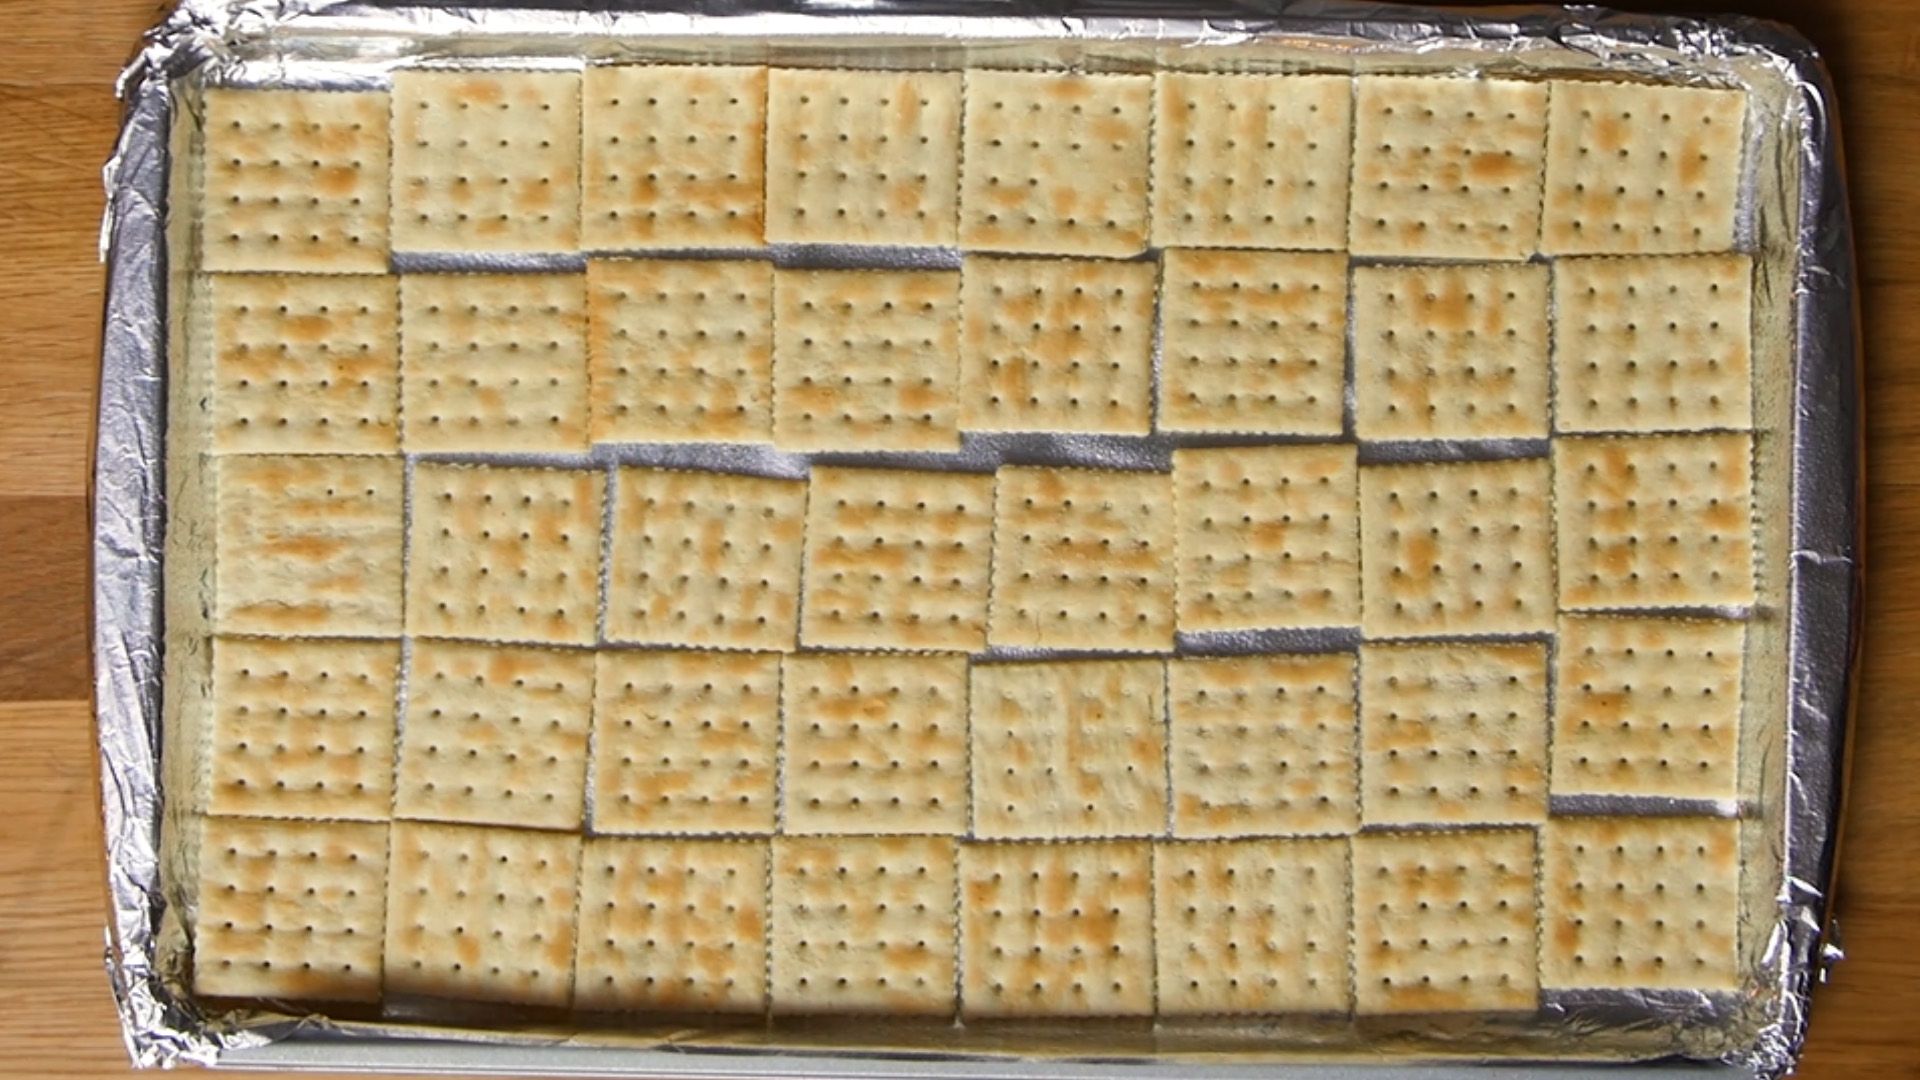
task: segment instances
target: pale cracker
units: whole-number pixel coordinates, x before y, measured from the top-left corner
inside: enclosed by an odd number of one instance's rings
[[[1534,833],[1525,829],[1361,833],[1353,839],[1355,975],[1359,1013],[1533,1012],[1539,999]]]
[[[904,833],[957,834],[968,830],[967,659],[961,655],[893,655],[813,654],[786,656],[782,676],[784,829],[790,833]]]
[[[1559,439],[1553,444],[1559,538],[1560,604],[1563,610],[1749,604],[1755,596],[1751,475],[1752,438],[1744,434]]]
[[[215,271],[278,271],[324,273],[383,273],[388,265],[389,97],[387,93],[211,88],[206,91],[202,268]]]
[[[958,450],[958,274],[950,271],[780,269],[775,272],[773,432],[775,443],[784,449],[809,451]]]
[[[390,636],[400,633],[401,619],[403,464],[398,458],[228,456],[217,463],[217,525],[214,626],[222,632],[314,636]]]
[[[382,949],[388,830],[384,824],[268,821],[208,817],[204,822],[200,848],[198,911],[193,934],[193,987],[197,994],[215,997],[378,1001],[382,991]]]
[[[962,79],[959,72],[934,72],[773,69],[768,76],[767,231],[768,242],[952,246],[956,243]]]
[[[1655,796],[1732,799],[1737,796],[1739,729],[1745,624],[1733,621],[1686,621],[1646,618],[1564,616],[1559,626],[1551,785],[1554,793]]]
[[[1366,825],[1539,823],[1547,815],[1547,654],[1541,643],[1507,644],[1363,645],[1360,654],[1362,807]]]
[[[962,1012],[965,1017],[1143,1015],[1153,1010],[1152,845],[1137,841],[1051,844],[1009,843],[963,844],[960,848]]]
[[[597,837],[586,840],[582,867],[575,1003],[580,1009],[654,1011],[759,1012],[765,1007],[768,850],[764,841],[623,839]]]
[[[1177,624],[1186,632],[1356,625],[1360,616],[1358,479],[1355,448],[1335,445],[1177,449],[1173,454],[1177,548]]]
[[[1156,269],[1152,263],[1081,260],[968,257],[963,266],[960,371],[960,427],[969,430],[1081,432],[1145,435],[1150,427]]]
[[[584,278],[579,274],[522,273],[464,274],[408,274],[401,278],[402,435],[408,453],[580,452],[588,446],[588,383]]]
[[[584,78],[583,246],[592,250],[728,247],[757,247],[763,243],[765,136],[767,72],[760,67],[588,65]]]
[[[1158,1008],[1162,1015],[1304,1012],[1345,1014],[1353,1001],[1349,983],[1351,889],[1346,839],[1288,839],[1157,844],[1154,854]]]
[[[1152,230],[1156,246],[1223,247],[1335,250],[1345,249],[1352,122],[1350,79],[1343,75],[1287,75],[1163,72],[1156,75],[1153,169]]]
[[[420,464],[414,469],[406,628],[413,635],[579,644],[593,643],[596,637],[603,473],[594,471],[515,467]]]
[[[1148,246],[1150,80],[1148,76],[971,70],[965,76],[965,115],[960,202],[960,243],[965,249],[1129,257]]]
[[[865,838],[780,838],[773,841],[771,964],[771,1001],[775,1013],[864,1013],[952,1015],[956,1007],[956,844],[948,837],[901,836]]]
[[[1547,631],[1552,628],[1554,587],[1549,468],[1544,458],[1452,463],[1368,466],[1360,468],[1363,628],[1369,637],[1417,636]]]
[[[1065,661],[983,664],[971,668],[970,723],[974,835],[983,838],[1043,838],[1161,834],[1166,825],[1165,669],[1159,660]]]
[[[1561,431],[1646,431],[1749,427],[1751,423],[1751,259],[1743,254],[1677,257],[1565,258],[1554,263],[1556,422]]]
[[[582,842],[578,834],[398,821],[391,828],[390,876],[387,903],[386,993],[564,1008],[571,1000],[576,923],[576,894]]]
[[[993,645],[1147,651],[1168,651],[1173,645],[1174,541],[1171,482],[1167,474],[1006,466],[997,474],[995,540],[988,636]]]
[[[1741,182],[1741,161],[1746,92],[1700,87],[1633,85],[1599,82],[1554,81],[1546,150],[1542,251],[1552,254],[1723,251],[1732,246]]]
[[[1484,259],[1522,259],[1537,250],[1548,94],[1546,84],[1463,76],[1360,75],[1356,82],[1350,247],[1356,255],[1409,256]]]
[[[571,252],[580,247],[581,77],[576,71],[435,71],[403,69],[394,73],[391,240],[394,251]]]
[[[809,488],[801,640],[809,646],[977,650],[985,647],[995,482],[991,475],[901,470],[850,469],[815,466]]]
[[[776,760],[779,740],[780,656],[769,653],[605,651],[598,653],[593,725],[594,830],[604,833],[772,832],[776,821]]]
[[[399,365],[396,279],[385,276],[220,275],[207,278],[213,338],[212,442],[215,453],[390,453],[398,451]]]
[[[630,468],[619,471],[609,558],[606,633],[608,639],[644,643],[791,650],[796,640],[806,494],[805,481],[722,474]]]
[[[386,821],[392,808],[397,681],[400,656],[399,643],[325,640],[270,640],[217,637],[212,642],[213,709],[208,756],[211,782],[208,809],[213,814]]]
[[[1353,273],[1355,422],[1356,434],[1364,440],[1542,438],[1548,435],[1548,272],[1543,264],[1357,266]]]
[[[1192,432],[1244,432],[1336,436],[1343,430],[1348,273],[1345,256],[1332,254],[1170,250],[1163,254],[1162,347],[1159,423],[1166,430]]]
[[[594,260],[587,263],[588,349],[590,372],[590,431],[593,442],[769,442],[771,438],[772,322],[772,268],[764,261]]]
[[[402,731],[394,813],[399,817],[578,831],[584,820],[584,790],[594,671],[593,657],[586,652],[418,640],[411,648],[405,723]]]
[[[1268,834],[1335,834],[1352,832],[1359,824],[1355,663],[1352,653],[1317,655],[1272,655],[1214,658],[1178,658],[1169,663],[1172,833],[1185,837],[1227,837]]]
[[[1731,819],[1668,817],[1562,817],[1548,823],[1543,836],[1543,984],[1554,988],[1732,990],[1741,985],[1737,948],[1740,901],[1739,821]]]

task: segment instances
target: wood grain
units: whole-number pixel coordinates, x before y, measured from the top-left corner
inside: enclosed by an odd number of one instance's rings
[[[101,297],[95,249],[101,201],[98,170],[110,148],[118,113],[109,88],[126,54],[160,12],[151,0],[37,0],[8,6],[10,56],[0,70],[0,732],[0,1041],[10,1075],[113,1078],[127,1073],[102,966],[104,913],[100,839],[84,658],[86,474]],[[1911,780],[1920,773],[1920,215],[1911,211],[1912,178],[1920,174],[1920,23],[1909,0],[1690,0],[1646,9],[1743,11],[1795,21],[1822,47],[1838,78],[1859,237],[1867,336],[1872,585],[1868,601],[1868,638],[1838,912],[1849,958],[1817,994],[1812,1036],[1801,1075],[1818,1078],[1920,1077],[1920,787]]]

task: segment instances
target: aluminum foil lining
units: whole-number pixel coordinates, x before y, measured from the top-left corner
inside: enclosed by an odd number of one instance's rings
[[[1860,413],[1855,271],[1831,84],[1811,46],[1783,27],[1743,18],[1708,22],[1545,7],[1491,9],[1482,14],[1332,0],[1264,0],[1197,7],[1152,0],[1075,4],[1038,0],[693,0],[650,10],[289,0],[187,0],[146,39],[122,76],[123,130],[103,174],[109,199],[100,242],[108,276],[94,497],[94,661],[110,891],[107,963],[129,1051],[138,1065],[235,1062],[294,1035],[335,1034],[282,1064],[363,1066],[393,1059],[355,1056],[364,1037],[431,1035],[436,1029],[336,1022],[292,1013],[248,1017],[202,1012],[167,968],[163,945],[175,903],[164,888],[163,822],[173,796],[162,784],[169,341],[186,312],[169,312],[168,208],[183,87],[217,84],[347,88],[385,85],[392,67],[411,62],[576,66],[585,58],[745,55],[769,38],[816,56],[886,41],[1073,58],[1091,44],[1111,63],[1168,49],[1263,49],[1295,66],[1624,71],[1670,79],[1764,80],[1776,90],[1780,138],[1756,155],[1738,227],[1744,249],[1775,235],[1774,279],[1762,264],[1756,292],[1787,311],[1778,328],[1792,373],[1781,407],[1783,502],[1778,600],[1766,613],[1780,625],[1782,739],[1772,742],[1739,803],[1684,807],[1555,799],[1555,812],[1737,812],[1766,828],[1743,849],[1769,870],[1767,891],[1747,906],[1742,929],[1766,983],[1745,996],[1687,994],[1549,994],[1544,1011],[1572,1038],[1613,1025],[1744,1025],[1733,1043],[1704,1041],[1705,1054],[1762,1077],[1785,1073],[1804,1042],[1810,986],[1839,955],[1826,928],[1860,610]],[[1174,445],[1231,444],[1232,439],[972,436],[958,456],[883,455],[886,464],[983,469],[1008,461],[1163,469]],[[859,455],[797,456],[756,448],[606,447],[556,463],[602,468],[645,463],[783,475],[802,474],[811,460],[853,463]],[[773,251],[777,264],[957,266],[957,252],[795,247]],[[1183,635],[1180,652],[1351,647],[1340,635]],[[1363,461],[1541,453],[1520,440],[1510,446],[1365,446]],[[824,1066],[774,1054],[721,1058],[728,1072],[821,1071]],[[1151,1065],[1171,1059],[1117,1052],[1090,1031],[1080,1053]],[[475,269],[456,257],[400,257],[399,269]],[[566,1045],[574,1032],[522,1029],[504,1042]],[[487,1063],[452,1051],[408,1060],[468,1069]],[[963,1074],[978,1064],[954,1059],[906,1071]],[[523,268],[576,269],[579,258],[542,258]],[[654,1032],[625,1045],[672,1047],[670,1035]],[[536,1056],[508,1061],[528,1068],[563,1064]],[[831,1071],[863,1072],[856,1056]]]

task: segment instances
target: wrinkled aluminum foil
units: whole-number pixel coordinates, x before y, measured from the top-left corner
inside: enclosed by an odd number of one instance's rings
[[[685,0],[664,10],[512,8],[494,2],[395,4],[317,0],[187,0],[149,36],[122,77],[123,129],[104,176],[109,200],[100,243],[108,277],[94,500],[94,657],[110,892],[107,963],[129,1051],[135,1063],[655,1074],[1015,1076],[1072,1077],[1155,1070],[1182,1075],[1271,1076],[1279,1063],[1328,1062],[1327,1072],[1376,1073],[1384,1062],[1419,1063],[1427,1076],[1528,1067],[1438,1063],[1464,1056],[1628,1060],[1702,1058],[1749,1076],[1788,1072],[1805,1037],[1811,986],[1839,956],[1827,924],[1859,627],[1861,490],[1859,351],[1852,241],[1831,83],[1810,45],[1783,27],[1747,19],[1700,21],[1617,14],[1590,7],[1488,9],[1482,14],[1335,0],[1262,0],[1198,7],[1143,0],[1078,5],[1046,0]],[[1761,599],[1752,610],[1741,798],[1731,805],[1555,798],[1554,812],[1710,812],[1744,817],[1743,956],[1759,976],[1739,993],[1548,993],[1540,1021],[1419,1029],[1419,1024],[1172,1023],[1016,1031],[975,1044],[872,1024],[840,1031],[564,1028],[481,1012],[389,1011],[352,1018],[203,1011],[180,981],[183,894],[170,884],[168,815],[193,796],[167,783],[168,647],[179,648],[167,600],[168,505],[192,478],[168,476],[168,409],[193,409],[192,388],[169,385],[168,362],[191,315],[177,281],[192,270],[169,194],[192,145],[195,93],[205,85],[384,87],[394,66],[421,61],[576,66],[584,59],[746,59],[757,62],[913,53],[950,65],[988,58],[1145,67],[1199,49],[1263,70],[1611,71],[1748,87],[1754,115],[1738,237],[1756,261],[1756,379],[1769,349],[1778,354],[1779,386],[1755,394]],[[924,462],[888,454],[887,463],[987,469],[1003,461],[1162,468],[1172,448],[1206,439],[1017,436],[970,438],[963,452]],[[586,468],[648,463],[796,475],[809,459],[767,450],[611,447],[565,461]],[[1339,634],[1183,636],[1181,652],[1350,646]],[[957,264],[957,252],[852,252],[863,265]],[[1448,458],[1459,447],[1364,447],[1366,460]],[[823,266],[850,257],[843,251],[776,249],[776,262]],[[400,258],[402,269],[461,269],[460,260]]]

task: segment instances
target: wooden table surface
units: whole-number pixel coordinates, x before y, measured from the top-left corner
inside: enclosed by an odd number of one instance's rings
[[[117,127],[111,82],[139,33],[161,14],[153,0],[7,0],[0,8],[14,45],[0,71],[0,740],[0,1075],[106,1077],[127,1072],[103,970],[103,878],[88,699],[86,491],[102,282],[95,252],[101,202],[99,170]],[[1794,21],[1822,47],[1839,83],[1860,249],[1866,325],[1872,569],[1865,666],[1838,911],[1848,959],[1816,997],[1813,1031],[1801,1075],[1821,1078],[1920,1077],[1920,655],[1920,205],[1920,21],[1910,0],[1707,0],[1670,7],[1746,11]]]

